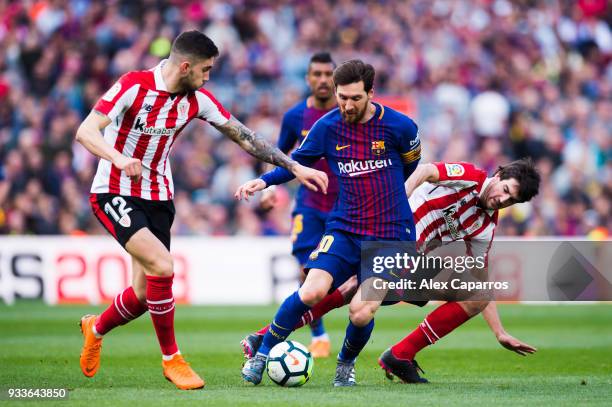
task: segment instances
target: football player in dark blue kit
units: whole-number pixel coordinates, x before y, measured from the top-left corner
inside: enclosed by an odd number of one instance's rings
[[[336,102],[333,91],[333,82],[332,77],[335,66],[330,54],[325,51],[313,55],[309,61],[308,70],[305,78],[311,94],[286,112],[283,118],[278,144],[279,149],[287,154],[302,143],[308,132],[316,121],[336,106]],[[337,197],[338,183],[335,176],[333,176],[326,160],[322,157],[312,167],[326,173],[329,179],[327,194],[300,186],[296,194],[296,201],[292,216],[292,253],[301,266],[300,282],[304,281],[305,276],[303,269],[311,252],[315,249],[324,233],[327,216],[333,207]],[[322,319],[318,318],[309,323],[312,335],[312,342],[308,348],[314,358],[329,357],[331,346],[329,338],[325,331]],[[252,357],[248,350],[258,347],[263,336],[264,335],[248,335],[241,343],[246,356]],[[261,208],[268,209],[275,205],[275,192],[271,187],[262,193]]]
[[[303,314],[325,297],[329,290],[338,286],[359,271],[361,242],[387,240],[415,241],[414,221],[405,191],[404,182],[416,167],[420,158],[421,147],[416,124],[405,115],[372,101],[374,76],[374,67],[359,60],[349,60],[335,69],[333,77],[338,108],[331,111],[317,121],[293,156],[297,161],[309,166],[324,156],[339,183],[338,199],[328,218],[325,233],[318,246],[311,254],[305,268],[308,274],[303,285],[282,303],[256,355],[245,363],[241,373],[245,380],[254,384],[260,384],[269,349],[287,338]],[[368,318],[351,312],[344,342],[338,357],[334,386],[351,386],[355,384],[354,373],[355,358],[368,341],[374,325],[373,311]],[[292,175],[279,167],[257,179],[246,183],[235,192],[238,199],[246,198],[270,185],[276,185],[292,180]],[[350,309],[363,309],[360,298],[353,297]]]

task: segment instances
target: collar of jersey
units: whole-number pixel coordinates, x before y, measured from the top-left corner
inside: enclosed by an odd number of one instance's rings
[[[166,84],[163,78],[161,70],[165,63],[166,63],[167,59],[163,59],[153,70],[156,90],[167,92],[168,92],[168,89]]]

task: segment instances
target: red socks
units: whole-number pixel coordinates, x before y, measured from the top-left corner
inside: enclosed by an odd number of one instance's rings
[[[96,319],[95,329],[98,334],[103,335],[118,326],[123,325],[132,320],[137,318],[147,311],[147,306],[138,300],[132,287],[129,287],[115,297],[113,303]]]
[[[303,314],[300,321],[296,325],[294,329],[300,328],[321,317],[333,309],[341,307],[345,304],[345,299],[337,288],[335,291],[328,295],[311,309]],[[267,325],[255,333],[258,335],[263,336],[267,332],[270,325]]]
[[[456,302],[447,302],[431,312],[415,330],[391,348],[392,353],[397,359],[413,360],[417,352],[429,345],[434,343],[470,319],[470,317],[460,305]]]
[[[146,275],[147,282],[146,295],[147,304],[160,346],[163,355],[168,356],[172,355],[178,352],[178,348],[175,340],[174,329],[174,314],[175,306],[172,289],[173,276],[167,277],[159,277]]]
[[[346,303],[342,295],[338,289],[337,289],[325,297],[318,303],[308,311],[304,313],[301,319],[298,323],[295,328],[296,329],[308,324],[314,320],[318,319],[330,311],[336,308],[343,306]]]

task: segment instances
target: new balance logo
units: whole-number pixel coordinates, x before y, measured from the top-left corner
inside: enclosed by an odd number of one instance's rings
[[[143,106],[144,110],[148,111],[146,112],[151,112],[153,108],[153,106],[149,104],[144,104]]]
[[[171,136],[175,134],[176,128],[159,128],[152,126],[149,127],[145,126],[146,122],[142,121],[140,116],[138,116],[134,125],[134,130],[143,134],[151,135],[166,136]]]

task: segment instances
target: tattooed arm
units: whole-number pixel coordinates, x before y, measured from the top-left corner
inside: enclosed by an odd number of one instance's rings
[[[252,130],[248,128],[232,116],[228,122],[222,125],[215,126],[215,128],[239,145],[246,151],[253,156],[261,160],[283,168],[291,173],[303,184],[311,190],[326,192],[328,183],[327,175],[323,172],[302,165],[289,157]]]
[[[228,122],[219,126],[215,126],[216,129],[239,145],[246,151],[253,156],[261,160],[274,165],[282,167],[292,172],[295,166],[299,165],[298,163],[286,155],[276,147],[247,127],[234,117],[232,116]]]

